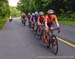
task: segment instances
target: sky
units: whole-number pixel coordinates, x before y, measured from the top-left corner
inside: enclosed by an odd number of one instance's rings
[[[19,0],[8,0],[10,6],[12,6],[16,7],[17,6],[17,2],[19,2]]]

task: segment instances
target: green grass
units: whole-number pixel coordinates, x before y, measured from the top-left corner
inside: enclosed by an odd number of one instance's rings
[[[63,20],[59,21],[61,24],[70,25],[71,26],[75,26],[75,21],[61,21]]]
[[[2,29],[5,24],[7,20],[7,18],[2,19],[1,17],[0,19],[0,31]]]

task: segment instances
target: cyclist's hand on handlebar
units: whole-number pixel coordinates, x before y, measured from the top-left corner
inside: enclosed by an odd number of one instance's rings
[[[58,33],[60,33],[60,27],[57,27]]]

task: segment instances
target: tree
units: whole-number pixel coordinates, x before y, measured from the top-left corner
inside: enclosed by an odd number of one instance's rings
[[[9,5],[8,4],[8,0],[1,0],[0,3],[0,16],[3,17],[11,15],[10,14]]]
[[[51,9],[55,10],[56,13],[57,11],[58,15],[60,13],[64,13],[68,11],[75,11],[75,0],[20,0],[21,5],[20,3],[19,6],[19,7],[22,12],[28,12],[41,11],[41,10],[44,11],[48,11],[46,10]]]

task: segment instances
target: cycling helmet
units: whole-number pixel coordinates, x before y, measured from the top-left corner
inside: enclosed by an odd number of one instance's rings
[[[35,15],[38,15],[38,11],[37,12],[36,10]]]
[[[54,13],[54,10],[51,9],[50,11],[49,9],[47,13],[50,14]]]
[[[39,11],[39,15],[43,15],[45,14],[41,11],[40,13]]]
[[[32,16],[36,15],[34,14],[36,13],[32,13]]]
[[[31,13],[28,13],[28,15],[31,15]]]

